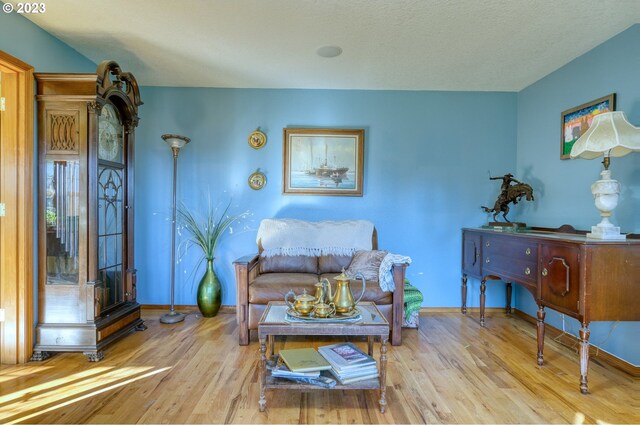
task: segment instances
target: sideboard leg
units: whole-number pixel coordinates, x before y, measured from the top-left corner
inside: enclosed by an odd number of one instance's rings
[[[484,327],[485,323],[485,313],[486,291],[486,278],[481,281],[480,292],[480,325]]]
[[[579,332],[580,336],[580,369],[581,373],[580,384],[580,390],[582,394],[588,394],[588,382],[587,378],[589,362],[589,339],[590,333],[587,323],[583,323],[581,328]]]
[[[513,283],[509,282],[506,285],[506,313],[511,315],[512,311],[511,303],[512,297],[512,284]]]
[[[545,325],[544,321],[546,314],[543,306],[539,305],[539,308],[537,314],[537,343],[538,347],[537,360],[537,364],[541,367],[543,364],[543,351],[544,347]]]
[[[462,303],[461,306],[461,311],[462,315],[467,313],[467,308],[466,304],[467,298],[467,275],[463,273],[462,277],[461,296]]]
[[[384,413],[386,409],[386,379],[387,357],[387,346],[388,336],[381,336],[380,361],[380,401],[379,399],[380,409],[381,413]]]

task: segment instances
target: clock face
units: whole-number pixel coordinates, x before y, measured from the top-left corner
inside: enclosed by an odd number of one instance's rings
[[[99,159],[117,162],[122,162],[123,127],[120,121],[118,112],[112,105],[107,103],[103,107],[101,111],[99,122],[98,155]]]

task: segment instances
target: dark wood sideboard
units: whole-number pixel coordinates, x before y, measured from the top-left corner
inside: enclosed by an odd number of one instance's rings
[[[519,284],[532,294],[538,306],[537,319],[537,361],[539,365],[543,364],[545,306],[576,319],[581,323],[580,336],[580,389],[583,394],[588,393],[587,377],[589,360],[589,325],[591,321],[640,321],[638,298],[640,287],[640,240],[630,239],[623,241],[602,241],[590,239],[579,233],[565,233],[548,229],[523,232],[503,232],[490,229],[472,229],[464,228],[462,232],[462,313],[466,315],[467,281],[468,275],[481,280],[480,293],[480,325],[485,325],[485,298],[487,280],[501,280],[507,284],[507,312],[511,312],[511,282]],[[574,231],[571,226],[562,226],[562,230]]]

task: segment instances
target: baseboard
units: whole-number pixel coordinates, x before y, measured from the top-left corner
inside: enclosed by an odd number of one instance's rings
[[[640,366],[636,366],[619,358],[612,354],[607,352],[596,346],[590,344],[589,349],[590,361],[596,361],[600,360],[636,378],[640,378]],[[566,347],[577,350],[579,346],[580,340],[576,336],[566,333],[555,327],[545,323],[545,336],[549,336]],[[518,309],[513,309],[514,314],[526,321],[531,323],[537,326],[537,319]]]
[[[420,307],[420,314],[441,313],[461,313],[460,307]],[[467,307],[467,314],[472,313],[479,313],[479,307]],[[504,308],[499,308],[485,308],[485,312],[497,312],[504,311]]]
[[[177,311],[183,313],[195,313],[199,311],[197,305],[175,305],[174,308]],[[140,306],[142,310],[170,310],[170,305],[150,305],[144,304]],[[236,314],[236,306],[226,305],[228,306],[222,305],[220,308],[219,313],[224,314]]]

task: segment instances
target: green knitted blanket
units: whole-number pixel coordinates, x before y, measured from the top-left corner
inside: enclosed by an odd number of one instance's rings
[[[417,288],[410,284],[409,280],[405,278],[404,299],[405,318],[403,326],[406,327],[418,327],[418,322],[419,312],[424,298],[421,292]]]

